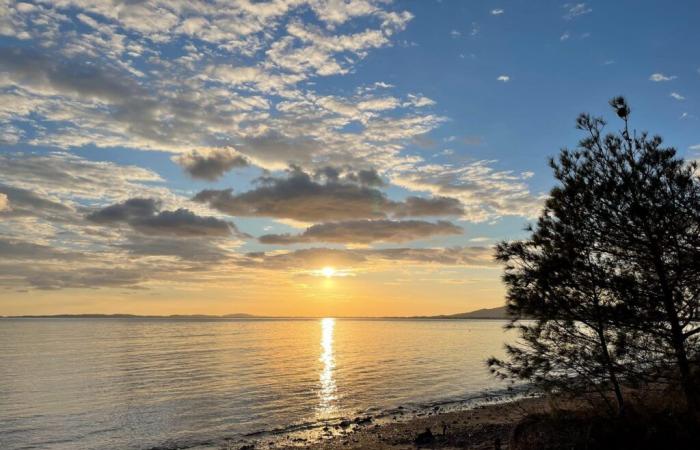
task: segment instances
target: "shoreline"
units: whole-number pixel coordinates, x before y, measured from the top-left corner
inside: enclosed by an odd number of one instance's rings
[[[266,448],[281,450],[324,450],[349,449],[380,450],[413,449],[420,447],[444,449],[492,449],[496,448],[507,449],[511,432],[521,419],[530,414],[549,410],[552,402],[551,397],[519,396],[515,395],[511,398],[503,397],[488,397],[454,407],[438,405],[428,409],[408,411],[400,407],[385,416],[360,415],[354,418],[328,422],[324,425],[281,434],[277,436],[270,435],[262,436],[248,435],[248,439],[227,443],[217,448],[224,450],[252,450]]]

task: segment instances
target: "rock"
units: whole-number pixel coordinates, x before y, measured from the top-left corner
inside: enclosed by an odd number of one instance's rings
[[[414,440],[414,444],[418,446],[424,445],[428,445],[434,442],[435,438],[430,429],[431,428],[426,428],[426,431],[423,432],[418,434]]]
[[[346,419],[340,422],[339,425],[341,428],[345,429],[350,427],[352,423],[348,420]]]
[[[360,417],[355,418],[354,422],[358,425],[367,425],[371,423],[372,423],[372,418],[371,416],[367,416],[367,417],[360,418]]]

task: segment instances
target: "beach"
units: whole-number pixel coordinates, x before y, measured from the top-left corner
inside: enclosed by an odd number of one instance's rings
[[[387,449],[409,449],[419,447],[447,449],[506,449],[512,431],[521,419],[531,414],[540,413],[551,409],[551,398],[530,397],[497,403],[478,405],[468,409],[453,411],[442,411],[439,406],[430,411],[415,414],[407,419],[398,414],[395,419],[386,421],[365,417],[354,418],[345,428],[339,424],[328,426],[320,437],[309,438],[298,435],[290,435],[285,442],[278,442],[279,448],[292,450],[301,448],[313,450],[352,449],[376,450]],[[231,448],[244,449],[264,448],[268,445],[264,441]],[[571,403],[566,403],[567,409],[575,406]]]

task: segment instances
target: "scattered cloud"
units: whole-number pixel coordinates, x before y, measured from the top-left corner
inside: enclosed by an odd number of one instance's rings
[[[497,77],[497,80],[505,83],[510,81],[510,76],[506,75],[501,75]]]
[[[454,39],[461,37],[461,32],[453,29],[453,30],[450,31],[450,36]]]
[[[543,205],[543,195],[535,195],[530,192],[525,182],[534,174],[530,172],[515,173],[511,171],[500,171],[493,168],[494,161],[481,160],[472,162],[462,167],[454,167],[447,165],[419,165],[413,170],[398,174],[391,179],[393,183],[408,189],[428,192],[436,196],[445,196],[459,200],[464,210],[463,218],[472,221],[479,222],[509,215],[515,215],[527,217],[536,217]]]
[[[214,181],[230,170],[237,167],[245,167],[251,164],[249,160],[234,150],[229,148],[222,148],[218,149],[211,149],[207,151],[202,151],[194,150],[185,154],[174,157],[174,161],[183,167],[183,169],[192,177],[212,181]]]
[[[661,73],[653,73],[649,78],[650,81],[657,82],[669,81],[673,80],[677,78],[678,77],[674,75],[668,76]]]
[[[685,97],[680,94],[676,92],[671,92],[670,95],[670,97],[675,98],[673,99],[681,101],[685,100]]]
[[[587,3],[578,3],[574,4],[568,3],[562,6],[567,10],[564,16],[564,19],[569,20],[591,13],[593,11],[592,8],[587,5]]]
[[[414,17],[398,2],[379,1],[275,0],[267,2],[234,2],[225,8],[209,1],[169,2],[147,0],[136,2],[75,2],[0,3],[0,34],[9,37],[0,48],[0,143],[32,151],[0,153],[0,277],[3,287],[48,289],[117,287],[140,288],[176,281],[218,279],[251,267],[296,269],[297,265],[318,264],[321,256],[360,265],[391,264],[493,266],[490,249],[477,247],[332,250],[318,249],[245,256],[240,251],[241,240],[249,238],[224,215],[272,219],[262,225],[304,222],[297,234],[270,234],[259,239],[277,239],[279,244],[320,242],[347,244],[397,243],[463,233],[459,226],[436,218],[449,217],[478,221],[494,220],[505,215],[529,215],[542,201],[526,187],[527,174],[493,169],[496,161],[463,162],[455,156],[448,164],[434,164],[411,147],[449,119],[436,113],[435,101],[419,92],[400,92],[391,84],[379,80],[333,93],[319,87],[323,78],[352,74],[372,51],[396,45],[416,45],[398,37]],[[191,199],[183,190],[171,189],[156,171],[128,164],[89,160],[70,151],[91,147],[165,152],[193,178],[215,182],[236,167],[255,166],[265,174],[249,188],[204,190]],[[455,138],[456,145],[480,145],[480,137]],[[479,35],[479,24],[475,22],[460,34]],[[501,8],[491,10],[493,16],[505,13]]]
[[[561,42],[568,40],[570,37],[570,33],[567,31],[560,36],[560,41],[563,41]]]

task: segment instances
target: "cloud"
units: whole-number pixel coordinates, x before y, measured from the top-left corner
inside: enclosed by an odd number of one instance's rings
[[[235,196],[231,190],[203,190],[192,199],[197,202],[204,203],[221,212],[234,216],[263,217],[298,220],[304,222],[322,222],[358,219],[383,219],[389,216],[407,217],[458,215],[463,211],[457,200],[438,197],[427,199],[412,197],[400,202],[390,200],[382,191],[362,183],[359,174],[355,183],[352,177],[340,178],[335,175],[317,181],[310,175],[298,168],[292,167],[284,178],[264,177],[259,180],[259,187]]]
[[[673,80],[677,78],[678,77],[674,75],[670,76],[667,76],[661,73],[653,73],[649,78],[650,81],[657,82],[669,81]]]
[[[572,4],[568,3],[562,6],[567,10],[564,16],[564,19],[569,20],[591,13],[593,10],[585,3],[580,3]]]
[[[497,77],[497,80],[505,83],[510,81],[510,76],[506,75],[501,75]]]
[[[504,9],[498,8],[496,9],[492,9],[490,13],[493,15],[501,15],[505,13]]]
[[[314,248],[304,249],[281,253],[269,253],[259,252],[249,254],[238,263],[242,266],[273,270],[286,270],[293,271],[315,269],[326,266],[332,266],[337,269],[356,268],[386,264],[451,266],[489,268],[497,268],[492,249],[488,247],[477,246],[473,247],[463,247],[439,248],[400,248],[378,249],[344,249]]]
[[[64,198],[68,202],[77,198],[86,199],[114,199],[138,195],[146,190],[159,193],[165,196],[167,190],[147,185],[162,182],[162,178],[155,172],[138,166],[124,165],[108,162],[91,161],[69,153],[61,152],[48,153],[50,154],[14,153],[0,154],[0,183],[34,192],[38,189],[55,197]]]
[[[9,200],[8,196],[4,193],[0,193],[0,212],[9,210],[10,208]]]
[[[123,224],[127,224],[135,230],[148,235],[167,235],[183,237],[225,237],[240,234],[232,223],[221,220],[214,217],[201,217],[188,210],[183,208],[173,211],[159,211],[160,202],[151,198],[133,198],[120,203],[111,205],[91,213],[86,218],[95,223],[114,226]]]
[[[392,177],[393,183],[411,190],[430,192],[435,196],[445,196],[456,199],[460,202],[464,210],[463,218],[478,222],[505,216],[514,215],[529,217],[535,217],[543,206],[544,196],[532,194],[524,182],[532,176],[530,172],[515,173],[511,171],[497,170],[493,168],[494,161],[485,161],[481,160],[459,167],[435,164],[422,164]]]
[[[464,209],[460,201],[454,198],[441,196],[426,198],[411,196],[406,198],[403,202],[396,202],[391,209],[391,214],[395,217],[410,217],[433,216],[459,216],[464,214]]]
[[[174,161],[181,165],[186,172],[192,177],[211,181],[215,181],[225,173],[234,168],[248,166],[250,163],[248,159],[231,149],[222,148],[220,149],[212,149],[208,151],[202,151],[194,150],[188,153],[174,157]]]
[[[570,38],[570,34],[567,30],[567,32],[564,32],[560,37],[560,41],[563,41],[561,42],[568,40]]]
[[[88,99],[105,100],[119,102],[136,94],[140,91],[138,85],[128,82],[111,70],[82,63],[78,61],[58,61],[33,49],[14,47],[0,47],[0,66],[5,74],[13,82],[20,85],[29,86],[45,94],[51,95],[65,93]]]
[[[680,94],[676,92],[671,92],[670,95],[670,97],[675,98],[673,99],[681,101],[685,100],[685,97]]]
[[[460,235],[463,230],[458,226],[446,221],[439,221],[435,223],[416,220],[397,221],[387,220],[353,220],[355,221],[336,222],[313,225],[300,234],[264,235],[259,238],[260,242],[266,244],[293,244],[315,242],[365,244],[377,242],[385,242],[398,243],[444,235]]]
[[[76,210],[57,201],[36,193],[29,190],[0,184],[0,218],[5,220],[30,219],[34,220],[38,219],[65,224],[78,222],[80,217]],[[22,230],[13,230],[17,232]]]
[[[28,260],[32,261],[43,260],[52,260],[67,261],[74,260],[81,257],[79,253],[60,250],[47,245],[43,245],[19,240],[0,238],[0,252],[5,260]]]
[[[212,278],[218,267],[235,256],[235,248],[245,236],[229,223],[197,212],[206,209],[159,186],[160,177],[148,170],[109,162],[90,161],[65,153],[34,154],[30,153],[0,153],[0,198],[6,201],[6,207],[0,210],[0,254],[0,286],[7,288],[61,289],[66,288],[143,287],[151,283],[191,280],[194,272],[207,272]],[[142,200],[132,200],[137,195],[147,197]]]
[[[450,31],[450,36],[454,39],[458,38],[461,36],[461,32],[453,29],[453,30]]]

